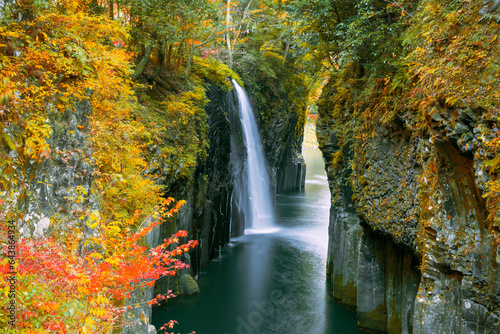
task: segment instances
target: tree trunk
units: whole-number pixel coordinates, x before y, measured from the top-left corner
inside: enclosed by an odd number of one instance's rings
[[[288,56],[291,40],[292,36],[291,35],[287,37],[286,44],[284,58],[286,60]]]
[[[166,63],[167,71],[171,71],[171,57],[172,49],[172,45],[169,45],[168,48],[166,60]]]
[[[109,0],[108,8],[109,10],[109,15],[110,19],[114,19],[114,13],[113,9],[114,3],[112,0]]]
[[[230,4],[231,0],[227,0],[226,17],[226,33],[227,33],[226,37],[228,53],[228,65],[231,70],[233,66],[233,57],[231,41],[230,26],[230,22],[231,18],[230,13]]]
[[[178,70],[180,66],[182,55],[184,44],[185,43],[181,42],[178,49],[177,55],[176,64],[174,72],[176,73]]]
[[[163,45],[163,43],[162,42],[158,48],[158,52],[157,63],[158,72],[160,72],[164,69],[165,57],[165,49]]]
[[[152,52],[152,47],[151,45],[146,48],[145,56],[144,54],[144,56],[136,67],[135,71],[132,77],[132,80],[136,80],[142,73],[148,62],[151,54]]]
[[[186,78],[189,73],[192,65],[195,47],[195,41],[198,36],[198,28],[195,32],[193,39],[192,37],[192,42],[190,48],[189,57],[187,61],[185,74]]]

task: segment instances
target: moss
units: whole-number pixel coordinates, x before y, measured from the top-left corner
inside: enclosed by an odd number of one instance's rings
[[[205,79],[223,88],[227,91],[231,90],[233,87],[232,83],[227,79],[235,79],[242,88],[244,84],[239,75],[223,63],[215,59],[207,58],[201,58],[196,56],[193,58],[195,65],[193,68],[193,73],[200,77]]]
[[[342,288],[342,303],[349,306],[356,306],[357,304],[357,287],[355,283],[351,280],[347,280],[349,281],[343,285]]]
[[[191,295],[199,292],[200,289],[196,281],[188,274],[184,274],[179,277],[179,292],[180,294],[184,294]]]
[[[367,328],[373,331],[387,332],[387,314],[385,305],[379,305],[371,311],[367,312],[361,312],[358,310],[357,322],[359,327],[363,328]]]
[[[333,287],[332,294],[335,299],[342,300],[343,298],[343,284],[342,286],[343,279],[343,275],[335,274],[334,274],[332,279]]]

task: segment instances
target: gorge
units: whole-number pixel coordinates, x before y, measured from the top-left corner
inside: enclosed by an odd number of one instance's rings
[[[7,333],[101,333],[150,334],[158,332],[241,333],[267,334],[274,333],[500,333],[500,84],[500,2],[496,0],[311,1],[245,0],[60,0],[0,0],[0,287],[0,328]],[[302,146],[317,137],[312,149]]]

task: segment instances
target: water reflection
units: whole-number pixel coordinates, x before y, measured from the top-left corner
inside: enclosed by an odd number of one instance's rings
[[[307,162],[307,178],[305,191],[278,196],[276,206],[276,223],[281,231],[271,234],[250,234],[232,240],[231,244],[223,250],[220,258],[206,266],[200,277],[201,292],[194,296],[176,298],[169,302],[167,306],[154,312],[153,321],[157,328],[171,319],[177,320],[180,324],[174,328],[176,333],[188,333],[194,330],[200,334],[326,334],[335,333],[340,334],[357,333],[355,313],[334,303],[329,296],[325,274],[330,196],[319,150],[305,150],[304,154]]]

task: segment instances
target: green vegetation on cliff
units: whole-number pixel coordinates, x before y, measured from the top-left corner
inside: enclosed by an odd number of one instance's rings
[[[318,48],[329,60],[329,80],[320,100],[320,126],[331,131],[322,133],[327,137],[320,138],[320,144],[326,144],[333,132],[338,141],[338,147],[329,158],[334,165],[347,167],[351,170],[350,184],[353,189],[358,209],[375,228],[392,231],[392,237],[401,244],[409,243],[400,239],[407,223],[411,231],[417,220],[421,226],[429,224],[430,216],[425,213],[429,207],[438,208],[436,193],[438,151],[433,143],[440,141],[450,142],[474,163],[477,186],[482,190],[491,231],[495,232],[500,225],[500,213],[498,169],[498,123],[500,95],[499,78],[498,14],[489,11],[496,6],[473,1],[381,1],[314,1],[304,7],[311,8],[312,35],[319,39]],[[390,136],[407,138],[408,142],[420,143],[413,153],[404,147],[399,148],[398,163],[410,167],[415,164],[420,165],[418,185],[406,187],[402,179],[397,191],[383,179],[377,179],[377,165],[384,157],[375,158],[374,143]],[[410,210],[413,194],[419,192],[419,209]],[[385,203],[374,203],[374,198],[385,198]]]

